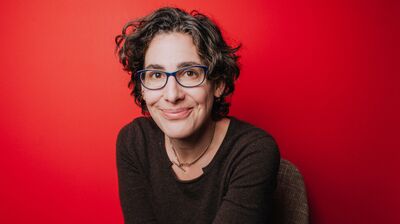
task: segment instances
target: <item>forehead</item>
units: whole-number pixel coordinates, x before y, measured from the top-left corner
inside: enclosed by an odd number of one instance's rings
[[[173,32],[171,33],[164,33],[158,34],[154,37],[150,43],[145,55],[145,67],[151,64],[156,64],[161,66],[168,70],[171,69],[176,69],[178,65],[187,62],[195,62],[201,65],[201,61],[196,47],[191,36],[187,34]]]

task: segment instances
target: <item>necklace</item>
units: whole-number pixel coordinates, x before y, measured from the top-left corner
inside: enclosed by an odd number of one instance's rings
[[[186,169],[183,167],[189,167],[194,164],[202,158],[207,151],[213,140],[215,132],[216,127],[216,123],[214,123],[213,132],[210,142],[208,144],[199,155],[197,158],[190,162],[181,162],[179,158],[178,154],[172,143],[171,139],[169,139],[171,147],[173,151],[175,158],[176,156],[176,161],[172,160],[171,162],[174,164],[184,172],[186,172]]]

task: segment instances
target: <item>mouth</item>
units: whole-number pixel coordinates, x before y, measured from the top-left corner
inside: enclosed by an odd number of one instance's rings
[[[189,115],[192,111],[192,108],[179,108],[177,109],[161,109],[161,110],[163,117],[169,120],[178,120],[183,119],[189,116]]]

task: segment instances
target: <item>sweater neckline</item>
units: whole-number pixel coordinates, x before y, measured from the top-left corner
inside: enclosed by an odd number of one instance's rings
[[[184,183],[193,183],[198,181],[204,177],[205,175],[211,171],[214,164],[218,162],[226,149],[225,145],[227,144],[228,139],[232,132],[236,123],[235,117],[231,117],[227,116],[228,119],[230,119],[229,125],[226,133],[223,140],[216,153],[209,163],[205,166],[202,168],[203,172],[203,174],[198,177],[195,178],[190,180],[179,180],[174,173],[175,172],[171,169],[173,164],[169,159],[165,146],[165,136],[163,132],[158,128],[159,132],[159,136],[161,140],[159,146],[159,148],[161,155],[164,168],[168,170],[177,182]]]

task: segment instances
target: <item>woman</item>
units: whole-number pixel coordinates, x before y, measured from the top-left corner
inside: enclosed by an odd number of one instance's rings
[[[269,218],[271,197],[276,185],[276,176],[279,165],[280,155],[273,138],[262,130],[228,115],[229,105],[225,99],[234,91],[234,82],[239,74],[236,52],[238,48],[232,48],[226,44],[218,27],[207,17],[197,12],[188,13],[178,8],[161,8],[147,16],[127,24],[123,29],[122,34],[116,37],[118,55],[125,70],[131,74],[130,86],[136,102],[146,116],[136,119],[121,129],[117,141],[117,161],[120,199],[125,223],[266,223]]]

